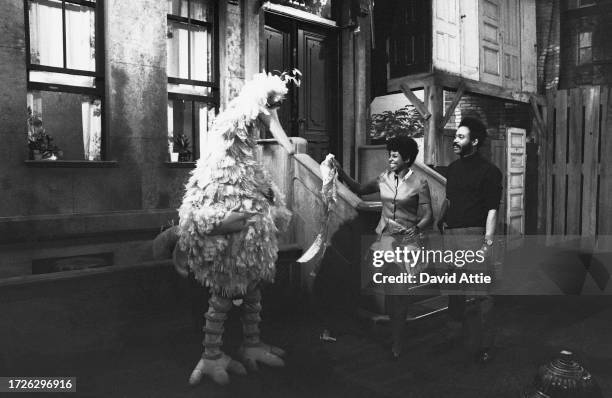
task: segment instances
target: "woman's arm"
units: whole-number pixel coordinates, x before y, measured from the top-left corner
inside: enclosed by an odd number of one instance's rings
[[[361,184],[353,179],[344,171],[339,163],[334,159],[339,176],[344,183],[355,193],[359,195],[364,195],[378,192],[379,190],[378,181],[375,179],[364,184]]]
[[[430,203],[423,203],[421,206],[423,207],[424,211],[423,217],[420,220],[416,225],[418,229],[423,230],[423,229],[428,227],[432,221],[432,217],[433,213],[432,208]]]

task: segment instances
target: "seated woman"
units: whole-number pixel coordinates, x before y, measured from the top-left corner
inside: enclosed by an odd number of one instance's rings
[[[382,214],[376,230],[379,238],[375,244],[377,249],[394,250],[395,246],[408,247],[409,250],[421,248],[421,230],[429,225],[432,220],[432,212],[429,188],[427,181],[414,173],[410,168],[418,153],[418,146],[414,139],[404,136],[397,136],[387,140],[387,148],[389,152],[388,169],[382,172],[376,179],[364,184],[360,184],[354,180],[336,163],[340,176],[353,192],[359,195],[363,195],[380,192],[382,204]],[[401,350],[401,339],[407,315],[409,301],[407,294],[409,289],[404,288],[390,287],[386,291],[390,306],[390,314],[392,333],[392,355],[394,359],[399,358]],[[413,273],[417,268],[406,268],[403,263],[386,264],[387,271],[396,274],[403,272]]]

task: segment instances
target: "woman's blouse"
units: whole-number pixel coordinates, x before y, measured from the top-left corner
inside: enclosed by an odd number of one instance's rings
[[[384,232],[389,220],[393,220],[406,227],[411,227],[417,224],[419,220],[417,213],[419,205],[431,202],[428,184],[426,180],[418,176],[410,169],[403,177],[397,178],[395,173],[391,171],[386,171],[380,174],[377,179],[379,185],[380,195],[382,203],[382,212],[380,221],[375,231],[379,235]]]

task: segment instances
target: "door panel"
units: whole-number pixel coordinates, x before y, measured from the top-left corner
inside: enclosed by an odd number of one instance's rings
[[[480,5],[480,73],[481,81],[498,85],[502,84],[501,64],[502,60],[501,38],[502,4],[502,0],[481,0]]]
[[[439,69],[455,73],[460,73],[461,69],[460,52],[460,44],[459,11],[459,0],[433,0],[433,54],[434,66]]]
[[[317,161],[322,161],[329,151],[330,140],[329,133],[330,124],[329,120],[331,116],[328,112],[330,101],[328,88],[330,84],[330,77],[328,72],[327,41],[326,35],[299,29],[298,34],[298,67],[303,73],[303,85],[300,90],[299,100],[298,125],[299,135],[309,141],[308,150],[309,154]]]

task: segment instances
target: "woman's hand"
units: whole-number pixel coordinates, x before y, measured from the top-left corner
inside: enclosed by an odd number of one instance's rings
[[[410,228],[404,228],[399,232],[403,235],[411,238],[418,237],[420,234],[420,229],[416,226],[414,226]]]
[[[332,165],[336,170],[339,176],[343,177],[345,174],[344,170],[342,169],[342,165],[338,162],[336,158],[333,158],[332,161]]]

